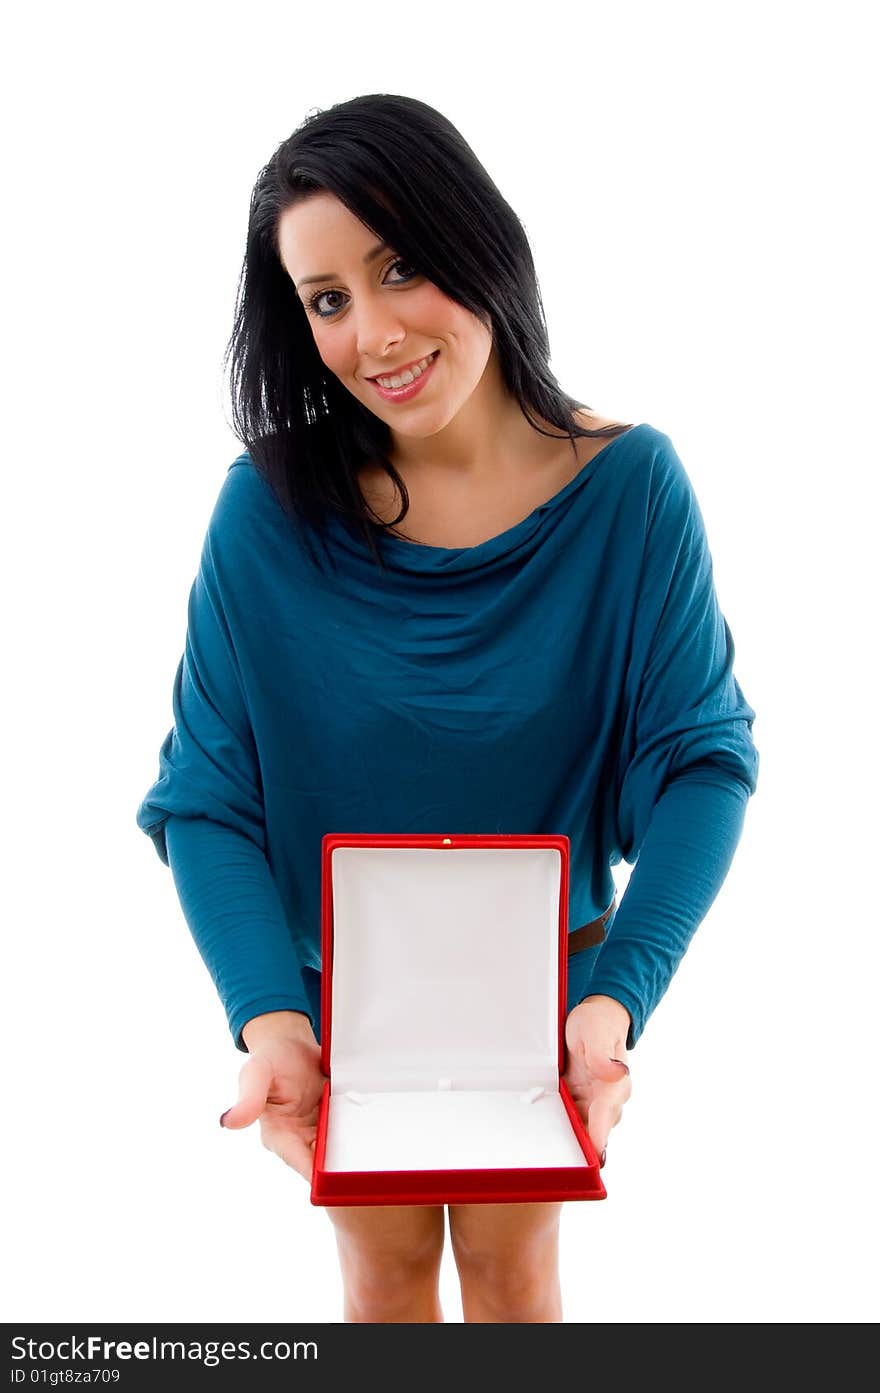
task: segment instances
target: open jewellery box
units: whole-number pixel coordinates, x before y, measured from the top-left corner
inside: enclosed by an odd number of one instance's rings
[[[559,835],[327,834],[322,839],[322,948],[321,1051],[326,1081],[319,1108],[311,1197],[313,1205],[380,1205],[547,1201],[606,1198],[597,1155],[562,1077],[565,1066],[569,838]]]

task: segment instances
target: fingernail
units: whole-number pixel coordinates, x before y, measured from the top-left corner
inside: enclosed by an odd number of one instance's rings
[[[225,1124],[225,1119],[228,1114],[231,1110],[231,1108],[225,1111],[220,1117],[219,1121],[222,1128]]]
[[[607,1151],[608,1150],[604,1149],[603,1150],[600,1157],[599,1164],[600,1169],[605,1167]]]
[[[630,1071],[629,1068],[624,1061],[612,1057],[611,1061],[620,1065],[624,1068],[627,1075],[629,1075]]]

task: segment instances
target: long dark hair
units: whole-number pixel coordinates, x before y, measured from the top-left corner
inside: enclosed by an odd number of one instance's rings
[[[251,196],[246,250],[238,286],[234,328],[224,355],[224,366],[231,359],[232,418],[238,438],[311,549],[302,521],[320,533],[328,509],[362,530],[375,561],[383,566],[375,534],[395,531],[410,506],[405,484],[389,458],[391,429],[347,391],[321,360],[302,304],[281,261],[278,244],[278,223],[285,210],[320,191],[329,191],[416,271],[490,327],[504,383],[534,428],[550,436],[529,414],[530,410],[571,438],[618,435],[626,424],[591,430],[578,426],[572,414],[584,405],[563,392],[549,367],[549,340],[533,259],[522,224],[460,133],[441,113],[414,97],[371,93],[310,114],[277,149],[258,177]],[[404,506],[392,523],[379,520],[362,495],[357,475],[367,461],[384,469],[398,488]]]

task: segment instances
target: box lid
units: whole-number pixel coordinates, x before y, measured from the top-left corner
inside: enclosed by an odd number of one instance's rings
[[[561,835],[332,834],[323,836],[322,1064],[333,1091],[362,1090],[558,1088],[564,1055],[569,838]]]

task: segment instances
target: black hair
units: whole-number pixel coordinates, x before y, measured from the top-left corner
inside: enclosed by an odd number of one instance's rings
[[[616,436],[629,426],[616,424],[592,431],[577,424],[572,414],[584,405],[563,392],[549,366],[549,339],[533,260],[523,225],[455,126],[435,109],[411,96],[371,93],[313,112],[280,144],[258,177],[251,196],[245,255],[238,286],[234,326],[223,360],[230,360],[234,428],[256,467],[303,536],[303,520],[320,533],[328,509],[362,531],[377,565],[384,566],[375,538],[400,523],[409,507],[407,489],[389,457],[392,435],[387,424],[361,404],[323,364],[309,326],[307,313],[280,258],[277,232],[284,211],[322,190],[334,195],[412,268],[478,317],[491,331],[503,381],[533,427],[550,436],[529,414],[530,410],[571,438]],[[403,507],[392,523],[379,520],[363,496],[357,475],[366,462],[383,468],[400,491]]]

